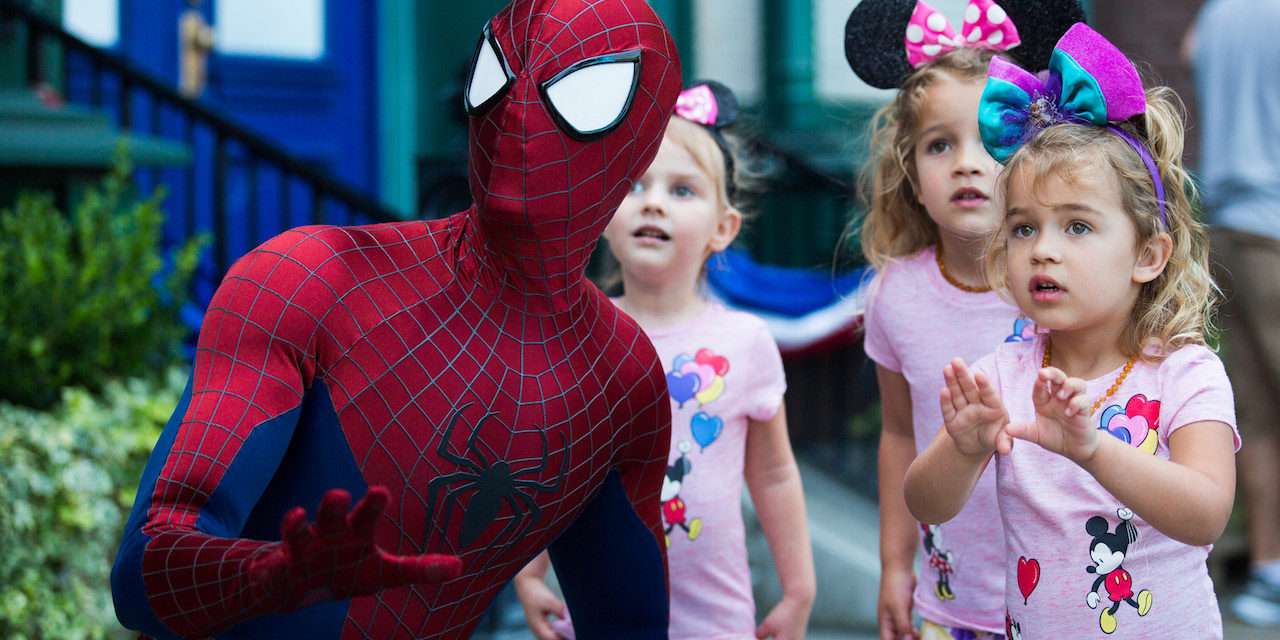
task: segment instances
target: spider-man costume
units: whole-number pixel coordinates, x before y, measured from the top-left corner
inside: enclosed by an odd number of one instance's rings
[[[655,155],[680,87],[679,59],[668,32],[644,0],[516,0],[489,22],[477,48],[465,99],[470,121],[470,209],[445,219],[346,228],[317,226],[294,229],[264,243],[234,264],[211,301],[199,339],[191,383],[147,464],[111,578],[117,613],[126,626],[154,636],[357,638],[466,637],[499,589],[529,560],[548,545],[581,637],[667,637],[667,592],[659,497],[669,445],[670,411],[662,365],[640,328],[583,277],[584,267],[610,216]]]

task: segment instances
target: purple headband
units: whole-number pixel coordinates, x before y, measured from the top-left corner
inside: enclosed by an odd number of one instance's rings
[[[1145,92],[1136,68],[1120,50],[1087,25],[1079,22],[1063,35],[1052,53],[1048,71],[1040,77],[998,57],[992,59],[979,108],[979,127],[986,149],[997,161],[1004,163],[1027,141],[1049,125],[1071,122],[1102,127],[1124,140],[1141,158],[1152,179],[1163,227],[1169,230],[1164,187],[1157,164],[1144,143],[1117,125],[1146,111]]]
[[[1152,179],[1155,193],[1160,213],[1161,221],[1164,229],[1169,230],[1166,207],[1165,191],[1158,167],[1154,159],[1145,144],[1131,134],[1116,126],[1110,124],[1106,129],[1120,137],[1132,147],[1143,161]]]

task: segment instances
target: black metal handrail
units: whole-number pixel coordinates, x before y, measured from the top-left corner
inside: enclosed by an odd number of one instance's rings
[[[326,202],[331,202],[347,211],[346,221],[390,222],[404,219],[396,212],[337,178],[296,158],[277,144],[249,130],[210,108],[181,95],[178,91],[122,58],[85,42],[17,0],[0,0],[0,21],[18,21],[26,27],[25,64],[28,83],[33,87],[52,79],[43,54],[45,43],[51,41],[63,48],[63,71],[66,78],[67,52],[73,52],[87,61],[91,70],[90,105],[102,107],[102,76],[110,72],[117,77],[116,112],[120,128],[150,135],[161,135],[162,110],[170,109],[182,114],[184,135],[188,143],[194,143],[196,127],[202,127],[212,132],[214,153],[212,188],[216,278],[221,277],[233,256],[228,255],[227,169],[229,145],[243,150],[243,163],[249,167],[247,181],[256,191],[259,173],[265,165],[278,169],[280,178],[277,233],[287,228],[292,180],[301,183],[311,196],[310,223],[325,223]],[[150,132],[135,126],[134,100],[139,93],[150,100]],[[254,197],[245,213],[248,229],[259,227],[259,204]],[[189,234],[194,232],[194,205],[192,201],[187,208]],[[194,199],[194,177],[188,176],[188,200]]]

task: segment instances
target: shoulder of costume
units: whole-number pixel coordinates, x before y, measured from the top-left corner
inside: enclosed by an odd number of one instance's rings
[[[359,226],[311,225],[292,228],[268,239],[243,256],[232,265],[223,283],[236,279],[252,281],[269,288],[275,283],[300,289],[309,287],[313,282],[340,295],[355,283],[351,270],[341,265],[351,256],[358,255],[361,249],[397,245],[404,246],[407,237],[424,234],[425,225],[420,221],[401,222]]]

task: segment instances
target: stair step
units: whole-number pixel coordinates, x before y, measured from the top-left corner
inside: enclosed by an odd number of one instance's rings
[[[0,120],[7,122],[43,122],[76,123],[101,127],[110,126],[110,122],[105,115],[76,106],[68,104],[53,106],[45,103],[33,89],[0,89]]]
[[[0,167],[31,167],[100,170],[110,166],[119,144],[126,144],[131,162],[138,166],[164,166],[188,164],[191,160],[191,152],[185,144],[163,138],[121,133],[104,114],[73,106],[51,106],[45,103],[30,89],[0,89]]]

